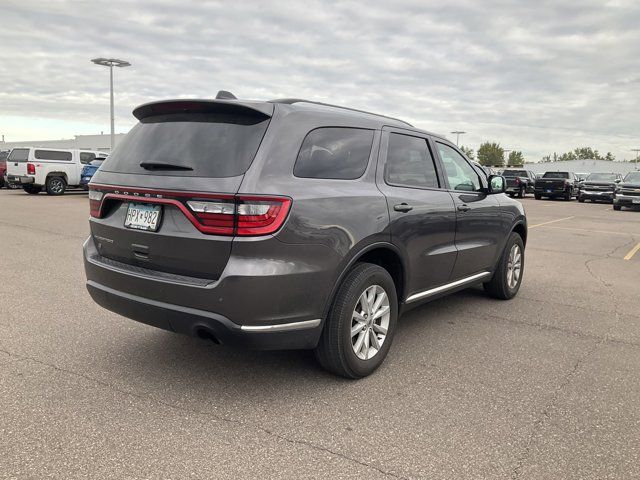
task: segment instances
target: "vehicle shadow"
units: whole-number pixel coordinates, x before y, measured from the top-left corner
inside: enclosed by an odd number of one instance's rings
[[[254,398],[257,394],[264,400],[277,401],[282,392],[294,390],[308,397],[328,388],[335,388],[337,392],[356,384],[352,381],[337,377],[323,370],[316,361],[312,351],[253,351],[215,344],[198,339],[159,330],[149,330],[145,327],[140,334],[119,345],[112,359],[126,376],[132,376],[147,389],[158,390],[171,395],[201,395],[208,398],[212,395],[219,399],[234,400]],[[395,371],[411,359],[416,342],[426,344],[430,337],[438,336],[440,330],[448,330],[456,314],[450,310],[462,301],[468,302],[473,310],[474,304],[487,301],[487,296],[479,289],[469,289],[434,301],[412,309],[401,317],[390,354],[397,360],[393,366],[388,358],[378,372],[364,381],[378,382],[401,373]]]

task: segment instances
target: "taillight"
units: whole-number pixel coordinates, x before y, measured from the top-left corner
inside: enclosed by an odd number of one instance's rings
[[[36,173],[36,168],[34,164],[32,163],[27,163],[27,174],[31,175],[35,175]]]
[[[245,236],[266,235],[276,232],[284,222],[290,208],[291,202],[290,198],[276,197],[241,196],[237,196],[237,225],[236,234],[240,236]]]
[[[231,201],[187,201],[187,204],[198,220],[200,224],[204,225],[208,229],[205,233],[225,235],[233,235],[235,219],[235,204]]]
[[[100,219],[103,214],[104,204],[109,200],[170,205],[178,208],[201,233],[220,235],[256,236],[274,234],[285,221],[291,206],[291,199],[284,197],[269,197],[253,195],[221,195],[202,193],[157,191],[97,185],[91,185],[89,190],[90,216]],[[95,190],[96,186],[102,190]]]

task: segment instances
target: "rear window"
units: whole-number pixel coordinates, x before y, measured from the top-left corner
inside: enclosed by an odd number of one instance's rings
[[[527,172],[522,170],[505,170],[502,175],[506,177],[525,177],[527,176]]]
[[[567,172],[546,172],[543,176],[543,178],[562,179],[566,179],[570,178],[569,173]]]
[[[29,149],[13,149],[10,154],[8,158],[9,161],[20,162],[24,162],[28,161]]]
[[[593,173],[588,176],[586,180],[591,181],[607,181],[614,182],[617,178],[618,177],[614,174],[602,173]]]
[[[80,162],[84,164],[88,164],[93,160],[96,158],[94,153],[88,152],[80,152]]]
[[[48,160],[61,161],[72,161],[72,153],[65,151],[41,150],[35,150],[34,155],[36,159]]]
[[[253,161],[268,125],[269,119],[262,116],[209,113],[173,113],[143,118],[125,137],[107,159],[100,170],[105,171],[130,174],[143,174],[159,176],[230,177],[244,174]],[[172,165],[185,168],[181,170],[172,169],[168,170],[159,169],[147,170],[140,166],[140,162]]]
[[[338,179],[346,180],[359,178],[366,170],[373,142],[373,131],[355,128],[323,127],[314,130],[308,133],[303,142],[294,167],[294,175],[298,177],[309,178]]]

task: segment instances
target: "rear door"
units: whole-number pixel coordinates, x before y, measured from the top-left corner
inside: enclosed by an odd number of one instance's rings
[[[443,179],[438,175],[433,154],[426,136],[398,129],[389,129],[383,132],[377,175],[377,184],[386,197],[390,218],[390,227],[392,242],[400,248],[408,262],[408,284],[406,290],[406,297],[447,283],[455,262],[456,252],[454,243],[455,229],[455,208],[451,196],[443,187]]]
[[[504,233],[502,229],[500,206],[496,195],[488,195],[485,190],[486,186],[486,178],[484,182],[472,166],[452,144],[438,140],[434,144],[445,175],[449,193],[454,200],[456,211],[456,219],[455,244],[458,253],[451,277],[452,282],[484,271],[493,269],[498,253],[498,248],[503,239]]]
[[[27,161],[28,163],[30,148],[14,148],[9,155],[7,159],[7,177],[14,177],[23,176],[27,175]]]
[[[161,272],[215,280],[223,271],[229,258],[234,224],[234,199],[245,173],[255,157],[269,124],[270,114],[239,104],[185,101],[161,103],[144,106],[133,112],[141,120],[126,136],[97,171],[90,184],[92,207],[91,230],[100,255],[109,260]]]

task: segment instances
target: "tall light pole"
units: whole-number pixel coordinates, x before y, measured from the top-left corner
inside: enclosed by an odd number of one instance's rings
[[[466,133],[465,131],[454,131],[450,133],[456,135],[456,145],[457,147],[459,143],[459,139],[460,135],[462,135]]]
[[[640,148],[635,148],[630,150],[633,151],[636,153],[636,157],[635,162],[637,166],[640,154]]]
[[[132,65],[129,62],[117,59],[97,58],[90,60],[95,64],[103,66],[108,66],[110,70],[110,122],[111,126],[110,147],[112,152],[114,148],[115,139],[114,124],[114,101],[113,78],[113,67],[127,67]]]

